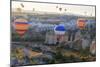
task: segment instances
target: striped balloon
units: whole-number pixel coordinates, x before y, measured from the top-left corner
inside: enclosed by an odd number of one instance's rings
[[[27,20],[22,18],[18,19],[17,19],[14,21],[15,25],[16,32],[21,36],[23,36],[28,29],[29,25]]]
[[[80,29],[84,29],[86,24],[86,23],[85,19],[78,19],[77,21],[77,25]]]

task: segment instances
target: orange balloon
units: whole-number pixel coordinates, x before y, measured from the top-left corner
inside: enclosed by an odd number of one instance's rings
[[[26,19],[20,18],[18,19],[17,19],[14,21],[15,25],[16,32],[21,36],[23,36],[28,29],[29,27],[28,21]]]
[[[85,28],[86,22],[85,24],[85,19],[78,19],[77,22],[77,26],[81,29]]]

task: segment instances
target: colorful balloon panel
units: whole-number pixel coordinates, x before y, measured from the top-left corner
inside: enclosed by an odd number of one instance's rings
[[[17,33],[21,36],[23,36],[28,29],[29,25],[27,20],[22,18],[18,19],[17,19],[13,22],[15,22],[15,28]]]
[[[17,29],[27,29],[29,25],[25,23],[19,23],[21,24],[17,23],[15,24],[16,28]]]

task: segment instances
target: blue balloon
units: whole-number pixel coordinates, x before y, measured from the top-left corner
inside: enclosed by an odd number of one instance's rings
[[[57,31],[66,31],[65,27],[61,25],[58,26],[54,29]]]

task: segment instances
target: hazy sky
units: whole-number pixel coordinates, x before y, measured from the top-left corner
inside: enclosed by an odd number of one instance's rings
[[[35,9],[35,11],[39,11],[48,12],[60,13],[64,14],[64,13],[68,14],[69,13],[81,15],[82,15],[86,16],[84,15],[89,16],[95,16],[95,7],[93,6],[86,6],[72,5],[58,4],[52,4],[42,3],[28,2],[23,2],[13,1],[12,3],[12,7],[13,9],[17,8],[21,8],[24,10],[28,10],[32,11],[34,7]],[[62,11],[59,11],[59,9],[55,7],[58,6],[59,8],[63,8]],[[24,8],[21,7],[20,3],[21,5],[21,2],[24,6]],[[66,12],[65,10],[66,8]]]

